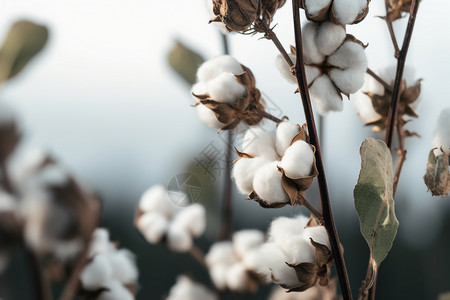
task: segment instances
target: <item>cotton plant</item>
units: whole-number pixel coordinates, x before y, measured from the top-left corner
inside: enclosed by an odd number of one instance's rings
[[[94,299],[103,300],[122,300],[135,299],[134,295],[137,287],[138,272],[135,255],[127,249],[117,247],[115,243],[110,241],[109,232],[103,228],[97,228],[93,234],[88,255],[88,262],[80,274],[80,280],[83,293],[87,297],[96,295]]]
[[[183,275],[177,276],[176,284],[170,289],[169,294],[165,300],[219,300],[217,294],[207,287],[201,284],[196,282],[187,276]]]
[[[188,252],[193,246],[193,239],[200,236],[204,233],[206,226],[206,215],[204,207],[200,204],[196,203],[184,207],[175,205],[174,202],[181,203],[176,199],[181,199],[181,201],[187,201],[187,195],[181,192],[169,192],[166,188],[161,185],[155,185],[147,190],[142,196],[139,204],[137,217],[135,222],[138,229],[146,240],[152,244],[165,244],[171,251],[180,252]]]

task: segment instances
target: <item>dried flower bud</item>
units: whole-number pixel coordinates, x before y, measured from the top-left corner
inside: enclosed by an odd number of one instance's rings
[[[213,0],[213,11],[216,16],[210,22],[220,21],[224,23],[229,31],[246,31],[259,16],[261,11],[261,0]]]

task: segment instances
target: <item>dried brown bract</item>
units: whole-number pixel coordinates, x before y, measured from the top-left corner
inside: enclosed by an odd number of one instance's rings
[[[447,196],[450,190],[450,182],[449,163],[449,159],[441,147],[441,152],[444,153],[436,156],[434,152],[437,148],[430,150],[428,161],[424,178],[425,183],[431,192],[433,196]]]
[[[211,22],[215,22],[219,21],[224,23],[229,31],[246,31],[259,16],[261,12],[261,0],[213,0],[213,11],[216,17],[209,21]]]
[[[391,21],[394,21],[400,19],[404,17],[405,13],[409,13],[411,8],[412,2],[412,0],[389,0],[390,12],[390,17]]]

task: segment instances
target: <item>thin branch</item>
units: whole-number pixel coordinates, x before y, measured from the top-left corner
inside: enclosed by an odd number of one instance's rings
[[[296,50],[296,68],[295,73],[302,100],[305,116],[310,137],[310,143],[316,147],[315,156],[319,173],[318,178],[318,182],[322,207],[322,212],[324,221],[324,225],[327,231],[340,283],[342,294],[345,300],[352,299],[352,295],[344,258],[341,249],[338,234],[334,222],[328,190],[324,167],[317,133],[307,85],[303,60],[302,40],[301,27],[299,8],[299,0],[292,0],[295,36]]]
[[[273,41],[274,45],[276,46],[280,53],[291,68],[294,67],[294,64],[285,49],[282,45],[274,31],[268,27],[267,26],[266,31],[264,37],[268,39],[269,40]]]
[[[406,135],[401,124],[400,126],[397,126],[397,133],[399,141],[399,148],[397,151],[398,155],[397,158],[397,162],[394,175],[393,186],[393,196],[395,197],[396,192],[399,180],[402,170],[403,165],[406,159],[406,156],[407,152],[405,148],[405,145]]]
[[[392,98],[390,105],[385,141],[388,147],[391,149],[394,130],[397,117],[398,104],[400,96],[400,87],[403,75],[406,59],[407,54],[409,47],[412,35],[417,13],[419,5],[417,0],[413,0],[411,6],[410,15],[403,43],[402,48],[399,53],[397,65],[396,77],[394,83]]]
[[[263,110],[257,108],[253,111],[255,111],[262,117],[270,120],[276,123],[278,123],[282,122],[282,120],[267,112]]]
[[[395,58],[398,58],[400,54],[400,50],[399,47],[394,31],[391,16],[391,12],[392,14],[390,7],[389,0],[385,0],[386,17],[385,19],[388,29],[394,48],[395,52],[394,54]]]
[[[322,215],[308,200],[304,197],[300,195],[301,200],[300,198],[299,201],[301,205],[302,205],[310,211],[317,219],[322,220],[323,220],[323,216]]]
[[[193,245],[189,252],[190,255],[203,267],[207,269],[208,269],[205,259],[205,254],[195,245]]]
[[[29,263],[31,267],[31,274],[32,278],[33,286],[34,299],[39,300],[47,300],[51,299],[50,290],[44,277],[40,263],[39,257],[29,249],[25,249],[26,255],[28,257]]]
[[[382,84],[384,88],[388,91],[392,93],[392,86],[385,81],[376,74],[369,68],[368,68],[366,72],[370,75],[381,84]]]

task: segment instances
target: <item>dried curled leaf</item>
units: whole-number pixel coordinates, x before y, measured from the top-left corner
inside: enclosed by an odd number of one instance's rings
[[[224,23],[229,31],[246,31],[253,23],[259,16],[261,12],[261,0],[213,0],[213,12],[217,16],[209,21],[214,22],[220,21]]]
[[[450,182],[449,163],[449,159],[447,155],[442,150],[443,154],[436,156],[434,153],[435,148],[430,151],[424,179],[426,185],[431,192],[433,196],[447,196],[450,190]]]
[[[175,41],[174,45],[171,49],[169,53],[167,58],[170,65],[173,70],[179,75],[188,83],[192,85],[196,80],[196,72],[198,68],[205,60],[197,53],[179,41]]]

